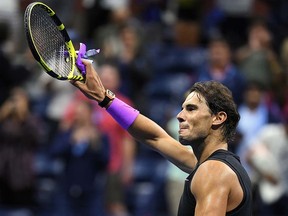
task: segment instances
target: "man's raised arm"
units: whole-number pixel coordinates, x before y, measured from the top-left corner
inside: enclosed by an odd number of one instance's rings
[[[145,116],[139,113],[139,111],[131,107],[112,95],[107,95],[112,93],[106,90],[101,81],[91,62],[83,59],[83,62],[86,67],[86,77],[85,82],[77,81],[71,81],[71,83],[90,99],[95,100],[109,112],[112,117],[138,141],[147,145],[161,154],[185,172],[190,173],[195,166],[197,160],[192,150],[188,149],[173,138],[163,129],[153,121]]]

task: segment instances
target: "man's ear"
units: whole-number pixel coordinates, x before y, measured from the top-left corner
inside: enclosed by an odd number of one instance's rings
[[[220,126],[221,125],[226,121],[227,117],[227,116],[226,112],[222,111],[218,112],[218,113],[214,115],[213,122],[213,123],[212,125],[216,126]]]

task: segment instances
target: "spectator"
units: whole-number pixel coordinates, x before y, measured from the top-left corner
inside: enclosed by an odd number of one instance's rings
[[[140,105],[141,100],[138,96],[141,92],[146,83],[148,82],[152,74],[149,69],[148,61],[145,55],[145,49],[143,46],[144,38],[143,34],[145,33],[138,22],[134,20],[132,20],[119,24],[119,26],[115,27],[113,33],[103,35],[103,39],[101,43],[103,47],[103,54],[102,58],[105,57],[105,62],[101,57],[97,59],[100,64],[109,61],[114,63],[118,67],[120,74],[121,83],[119,89],[119,91],[130,98],[135,102],[135,99]]]
[[[37,149],[44,139],[44,130],[43,125],[39,119],[36,119],[30,111],[29,104],[29,99],[25,91],[20,88],[14,88],[9,97],[0,108],[0,206],[1,204],[0,213],[1,215],[20,214],[24,216],[31,216],[36,207],[37,202],[36,197],[36,171],[34,166],[36,157]]]
[[[266,89],[276,91],[273,89],[278,89],[280,85],[282,77],[283,70],[277,55],[273,49],[272,42],[272,36],[270,31],[264,22],[260,21],[255,21],[250,25],[248,32],[248,40],[246,44],[238,49],[235,54],[235,58],[238,65],[241,71],[245,77],[248,81],[257,81],[261,83]]]
[[[119,69],[121,81],[120,91],[124,94],[129,97],[140,107],[143,99],[138,96],[143,93],[144,86],[148,83],[152,76],[150,70],[148,61],[143,45],[144,40],[143,33],[145,33],[141,29],[138,23],[128,23],[123,25],[122,25],[119,31],[119,36],[121,48],[118,53],[114,56],[115,62]]]
[[[209,60],[203,64],[199,71],[198,80],[199,81],[215,80],[220,82],[228,87],[232,92],[235,101],[238,106],[241,103],[243,98],[243,93],[246,83],[246,81],[244,77],[241,73],[237,66],[233,63],[232,59],[232,55],[230,47],[226,40],[222,39],[211,39],[208,46],[209,50]]]
[[[73,114],[73,117],[70,122],[65,122],[61,125],[51,148],[51,156],[60,159],[64,164],[64,169],[59,184],[60,199],[61,198],[57,204],[59,215],[80,216],[80,215],[91,216],[105,216],[104,199],[105,172],[108,160],[108,145],[107,141],[97,128],[92,119],[93,108],[91,104],[86,101],[77,101],[75,104],[75,110]]]
[[[253,169],[247,164],[246,155],[252,143],[251,142],[254,137],[261,129],[261,128],[267,124],[272,123],[280,122],[282,117],[281,111],[279,106],[275,103],[271,103],[269,100],[269,95],[267,91],[260,83],[256,82],[249,82],[246,87],[243,95],[244,99],[243,103],[240,104],[238,108],[239,113],[241,116],[237,129],[238,136],[240,137],[238,145],[234,147],[234,152],[239,155],[243,164],[251,178],[253,181]]]
[[[107,178],[106,193],[105,193],[107,209],[109,215],[114,216],[123,214],[125,215],[129,213],[129,210],[126,202],[125,191],[133,184],[133,175],[135,152],[135,142],[129,134],[118,125],[115,121],[105,110],[98,107],[98,104],[95,104],[93,112],[93,120],[103,134],[107,135],[109,146],[108,177]],[[118,93],[121,98],[129,104],[133,102],[118,91],[121,83],[118,68],[108,63],[105,63],[99,67],[99,73],[102,78],[104,86]],[[70,121],[71,117],[75,108],[75,102],[73,100],[67,110],[64,121]],[[83,96],[81,92],[77,91],[75,97],[81,100],[87,100]]]
[[[288,147],[287,142],[288,138],[287,134],[288,128],[287,119],[285,119],[284,123],[272,124],[268,124],[264,126],[256,137],[252,142],[251,146],[247,155],[247,159],[256,172],[257,176],[258,190],[259,196],[254,198],[257,200],[259,215],[264,216],[269,216],[273,215],[282,216],[288,215],[287,200],[288,202],[288,160],[287,162]]]

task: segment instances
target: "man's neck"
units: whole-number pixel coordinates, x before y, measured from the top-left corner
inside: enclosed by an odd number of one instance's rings
[[[209,143],[203,142],[196,144],[196,143],[193,145],[192,146],[194,153],[198,161],[198,163],[202,163],[203,162],[214,152],[220,149],[226,150],[228,149],[228,145],[226,142],[220,141],[216,141],[216,139],[213,143]]]

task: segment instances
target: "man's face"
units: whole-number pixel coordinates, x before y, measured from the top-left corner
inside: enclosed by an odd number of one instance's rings
[[[182,106],[182,110],[177,116],[179,123],[179,140],[182,144],[187,145],[191,145],[195,141],[200,141],[206,138],[210,134],[213,118],[213,116],[209,108],[206,103],[205,99],[198,93],[192,92],[187,97]]]

